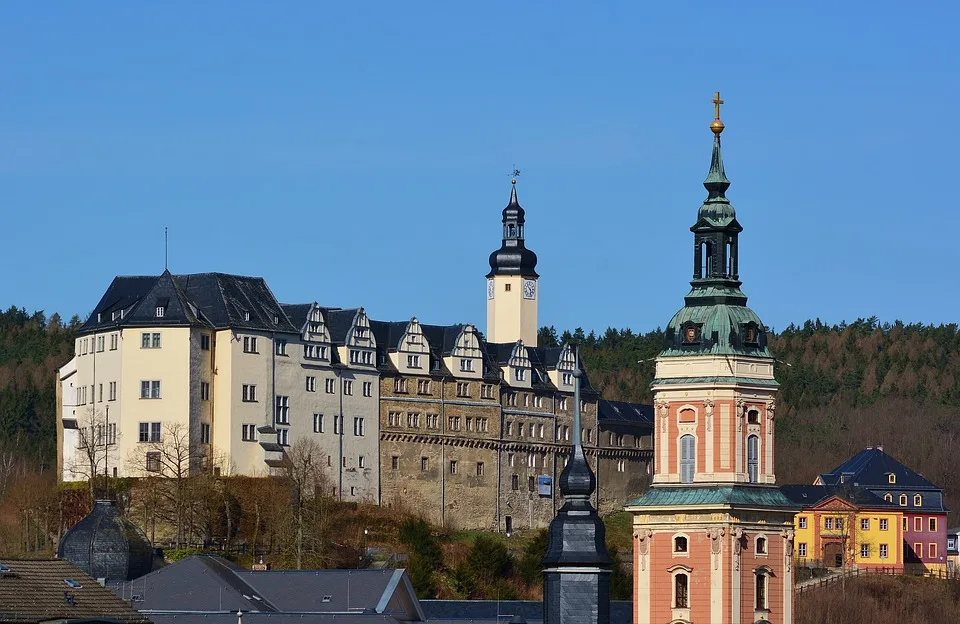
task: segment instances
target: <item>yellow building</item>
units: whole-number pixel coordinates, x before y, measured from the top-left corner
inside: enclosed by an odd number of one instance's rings
[[[794,556],[798,566],[852,567],[861,568],[903,568],[904,562],[902,527],[903,512],[895,505],[862,488],[854,487],[811,485],[789,485],[781,488],[785,495],[804,509],[795,518]]]

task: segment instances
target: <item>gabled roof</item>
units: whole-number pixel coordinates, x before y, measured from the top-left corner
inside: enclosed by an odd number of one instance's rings
[[[424,619],[408,577],[402,569],[339,570],[280,570],[256,571],[241,569],[218,556],[194,555],[116,588],[116,593],[123,598],[138,596],[137,607],[143,611],[191,611],[195,612],[254,611],[277,613],[345,613],[368,611],[375,614],[391,614],[396,619]]]
[[[22,560],[2,559],[4,569],[0,569],[0,622],[28,623],[70,620],[107,620],[130,624],[149,623],[149,619],[132,608],[126,603],[67,560]],[[74,581],[72,587],[66,580]]]
[[[830,472],[819,475],[819,481],[826,485],[838,485],[842,483],[852,483],[862,487],[905,490],[938,490],[942,489],[884,452],[881,447],[868,447]],[[889,478],[890,473],[895,476],[895,483],[891,484]]]
[[[228,561],[216,556],[194,555],[113,588],[116,594],[126,600],[133,600],[136,608],[142,611],[157,610],[206,610],[210,611],[225,610],[235,612],[241,610],[277,611],[268,602],[254,598],[256,592],[235,575],[239,569]]]
[[[786,485],[781,487],[783,494],[793,502],[806,508],[822,506],[832,499],[838,499],[846,502],[857,508],[886,508],[897,509],[898,507],[895,503],[887,501],[863,487],[843,486],[808,485]]]

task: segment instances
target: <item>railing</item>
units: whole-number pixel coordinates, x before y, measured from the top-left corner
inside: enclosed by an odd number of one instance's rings
[[[957,571],[951,571],[946,569],[917,571],[908,571],[904,567],[890,566],[882,566],[878,567],[850,568],[839,570],[817,577],[796,583],[795,588],[798,596],[811,590],[825,587],[844,579],[853,577],[886,575],[893,576],[904,575],[943,580],[958,578]]]

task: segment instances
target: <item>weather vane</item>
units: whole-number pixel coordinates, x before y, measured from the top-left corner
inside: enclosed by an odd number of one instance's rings
[[[520,176],[522,171],[514,166],[514,168],[511,174],[512,178],[513,178],[511,183],[516,184],[516,178]]]

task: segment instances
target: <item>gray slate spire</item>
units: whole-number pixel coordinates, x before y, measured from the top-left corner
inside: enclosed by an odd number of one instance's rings
[[[585,457],[581,437],[580,389],[582,373],[578,360],[574,373],[575,381],[573,444],[571,455],[559,479],[560,492],[565,502],[550,525],[547,551],[544,561],[544,624],[610,624],[609,582],[611,563],[605,544],[605,527],[589,499],[596,487],[596,479]]]

